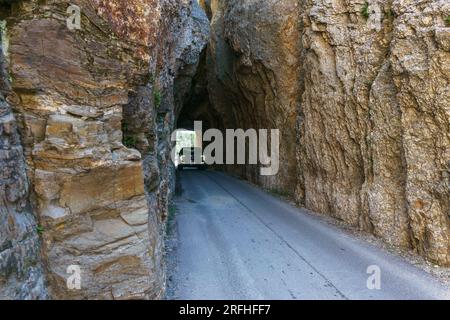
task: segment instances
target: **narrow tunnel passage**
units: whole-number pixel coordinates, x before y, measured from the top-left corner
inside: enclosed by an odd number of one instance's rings
[[[375,298],[448,298],[438,276],[447,275],[450,262],[450,133],[448,109],[449,91],[448,9],[431,2],[350,0],[335,7],[326,1],[189,0],[75,1],[0,0],[0,285],[0,299],[161,299],[166,291],[165,234],[174,237],[175,246],[167,261],[176,265],[168,296],[187,298],[303,298],[332,299]],[[83,277],[76,290],[67,281],[72,271]],[[173,131],[182,128],[185,144],[174,145]],[[386,246],[401,255],[395,256],[382,249]]]
[[[407,211],[414,212],[415,208],[406,208],[405,189],[405,163],[401,132],[397,131],[402,116],[396,101],[392,71],[380,61],[369,66],[372,71],[364,76],[357,74],[349,75],[340,70],[355,63],[348,58],[349,53],[334,52],[332,46],[316,36],[310,25],[302,25],[299,20],[298,1],[257,5],[249,1],[203,2],[211,20],[211,34],[208,46],[202,54],[199,66],[182,109],[177,111],[177,127],[193,130],[195,121],[203,122],[202,134],[209,129],[218,129],[225,138],[227,129],[244,130],[278,129],[280,133],[279,159],[281,169],[273,176],[260,175],[261,165],[248,164],[251,139],[244,142],[247,163],[217,166],[206,172],[186,171],[178,173],[183,194],[176,199],[178,210],[178,246],[175,259],[181,264],[168,291],[174,298],[255,299],[386,299],[430,297],[448,297],[447,290],[426,274],[363,242],[348,243],[343,232],[271,196],[275,194],[293,200],[300,206],[332,217],[360,230],[375,234],[393,245],[423,251],[417,242],[428,241],[420,238]],[[380,292],[367,289],[367,268],[374,265],[384,270],[385,286]],[[448,260],[448,216],[444,213],[444,223],[430,222],[426,228],[438,228],[436,236],[445,245],[438,259]],[[269,191],[270,195],[232,177],[240,177]],[[354,55],[361,54],[355,43],[351,45]],[[384,98],[372,90],[385,89]],[[380,42],[377,49],[384,52],[388,49]],[[406,277],[399,276],[398,270],[406,270]],[[418,283],[412,283],[407,277],[420,279]],[[386,24],[385,31],[389,32],[391,26]],[[352,96],[351,90],[361,90]],[[389,121],[383,111],[391,115]],[[205,149],[209,142],[200,144]]]
[[[430,101],[426,105],[415,101],[425,101],[407,81],[395,72],[402,70],[408,74],[407,79],[416,79],[416,69],[406,67],[399,62],[409,44],[417,42],[416,38],[403,41],[383,41],[393,37],[393,20],[399,21],[397,16],[387,15],[380,26],[374,29],[357,10],[349,9],[353,22],[330,21],[321,14],[309,16],[311,8],[304,2],[291,0],[275,3],[258,3],[249,1],[201,1],[211,20],[210,41],[202,57],[190,96],[178,116],[178,123],[184,126],[198,120],[205,122],[204,130],[217,127],[223,134],[228,129],[278,129],[280,133],[279,158],[280,168],[276,175],[263,177],[260,173],[261,165],[226,165],[220,169],[245,179],[273,192],[293,199],[298,205],[338,220],[359,230],[373,234],[391,245],[413,250],[431,261],[448,266],[450,255],[450,236],[448,172],[449,128],[445,108]],[[429,96],[447,98],[431,89],[448,80],[440,71],[432,70],[421,85],[429,89]],[[386,13],[400,10],[402,6],[386,4],[380,10]],[[411,114],[411,110],[428,110],[432,105],[440,111],[434,117],[425,111]],[[444,54],[442,50],[428,48],[429,52]],[[416,57],[419,62],[427,53],[417,53]],[[420,140],[413,132],[420,127]],[[366,39],[359,44],[354,39]],[[430,128],[424,123],[434,123]],[[438,141],[438,147],[431,141]]]

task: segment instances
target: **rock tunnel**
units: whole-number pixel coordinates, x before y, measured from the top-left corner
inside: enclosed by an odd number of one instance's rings
[[[239,176],[276,193],[291,197],[301,206],[327,215],[382,238],[388,243],[411,248],[433,260],[448,264],[449,247],[448,190],[442,186],[448,185],[448,116],[445,112],[446,93],[435,93],[444,100],[436,105],[413,89],[418,83],[431,89],[432,84],[448,82],[448,75],[440,76],[441,63],[419,75],[417,69],[429,58],[449,59],[442,36],[436,33],[436,46],[425,45],[430,37],[423,35],[405,35],[401,29],[413,26],[403,12],[405,4],[383,2],[378,9],[381,17],[378,24],[363,15],[356,2],[346,5],[347,17],[337,14],[336,8],[319,1],[313,4],[300,1],[290,0],[281,2],[227,1],[200,1],[211,21],[210,39],[201,59],[190,93],[178,117],[178,125],[192,127],[192,120],[202,120],[210,127],[221,129],[280,129],[280,172],[274,176],[261,176],[256,165],[223,166],[219,169]],[[425,104],[435,106],[439,111],[432,116],[425,111]],[[342,25],[358,26],[358,30],[342,29]],[[423,45],[421,52],[407,48],[416,47],[417,42]],[[415,61],[410,65],[404,62],[407,54]],[[439,19],[438,26],[445,26],[444,21]],[[428,82],[419,81],[420,76]],[[441,147],[435,148],[434,141]]]
[[[0,162],[2,166],[0,226],[11,225],[0,237],[0,298],[102,298],[106,299],[161,298],[164,293],[165,276],[162,240],[175,186],[175,170],[170,160],[172,130],[179,128],[192,130],[194,121],[202,121],[204,129],[280,129],[280,170],[276,176],[260,176],[258,165],[218,166],[214,168],[253,182],[263,188],[291,198],[299,205],[374,235],[388,243],[412,250],[441,266],[450,264],[449,175],[450,143],[448,93],[449,66],[448,28],[441,8],[431,2],[420,4],[397,1],[380,1],[381,20],[374,27],[361,12],[361,1],[331,4],[327,1],[301,1],[205,0],[195,1],[144,0],[126,1],[78,0],[74,1],[0,0],[1,53],[0,60]],[[67,265],[85,265],[88,288],[82,292],[66,290]],[[75,5],[82,11],[80,28],[67,29],[70,5]],[[428,20],[416,18],[426,8]]]

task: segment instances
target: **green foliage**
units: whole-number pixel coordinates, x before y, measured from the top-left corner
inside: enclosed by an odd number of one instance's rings
[[[123,141],[123,145],[130,149],[136,149],[137,143],[138,143],[138,139],[137,136],[129,132],[129,127],[128,123],[124,122],[122,123]]]
[[[450,15],[447,15],[445,19],[445,24],[448,26],[450,26]]]
[[[368,19],[370,15],[369,8],[369,3],[367,2],[365,2],[360,12],[362,16],[366,19]]]
[[[395,18],[395,13],[393,9],[391,7],[389,10],[388,8],[385,12],[385,15],[388,20],[391,21]]]
[[[149,73],[148,78],[148,82],[152,84],[153,85],[155,84],[156,78],[154,74],[153,73]]]
[[[157,109],[158,108],[160,107],[162,98],[161,93],[156,87],[153,93],[154,103]]]
[[[36,230],[39,235],[41,235],[46,231],[44,227],[40,225],[39,224],[36,228]]]
[[[196,135],[194,131],[181,131],[181,130],[177,132],[176,141],[176,154],[178,155],[183,148],[187,148],[194,147],[195,143],[195,139]]]
[[[124,134],[123,143],[126,147],[131,149],[135,149],[137,144],[137,140],[136,136],[127,134]]]

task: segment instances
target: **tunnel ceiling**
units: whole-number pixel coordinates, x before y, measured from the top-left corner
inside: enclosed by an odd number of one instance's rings
[[[204,127],[212,128],[216,122],[217,124],[218,117],[215,115],[210,103],[208,89],[206,58],[206,51],[205,49],[201,56],[198,67],[191,83],[190,88],[185,89],[185,95],[179,98],[180,100],[180,107],[177,111],[177,128],[181,129],[194,130],[194,121],[202,121]],[[175,89],[180,89],[186,84],[185,79],[187,78],[182,72],[175,81]]]

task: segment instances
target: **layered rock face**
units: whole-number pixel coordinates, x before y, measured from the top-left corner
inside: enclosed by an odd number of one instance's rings
[[[390,243],[413,248],[432,261],[446,265],[450,264],[449,172],[450,168],[450,97],[448,89],[450,74],[448,67],[450,60],[448,19],[450,7],[445,1],[308,1],[226,1],[203,1],[212,15],[212,37],[210,47],[209,87],[212,105],[226,128],[279,128],[281,132],[281,172],[275,177],[264,179],[256,176],[254,167],[239,167],[242,175],[269,188],[278,188],[287,193],[294,194],[299,203],[312,210],[330,215],[347,223],[373,233]]]
[[[29,188],[26,172],[24,156],[18,132],[15,118],[8,103],[5,98],[10,92],[9,82],[6,73],[4,56],[0,47],[0,176],[0,300],[9,299],[43,299],[48,296],[44,284],[44,279],[42,263],[40,255],[40,246],[36,218],[33,214],[28,200]],[[0,40],[4,37],[0,33]]]
[[[162,256],[162,234],[173,183],[170,155],[170,134],[174,128],[175,106],[173,92],[174,80],[184,63],[197,65],[198,55],[185,59],[186,52],[197,46],[197,53],[203,50],[207,37],[194,21],[192,14],[193,3],[189,1],[153,0],[119,1],[82,0],[74,1],[16,1],[6,8],[6,40],[3,46],[7,51],[12,89],[8,98],[18,118],[32,190],[32,203],[37,214],[43,241],[43,255],[47,270],[50,298],[99,299],[139,299],[160,298],[164,289],[165,277]],[[81,270],[81,290],[72,290],[66,282],[74,265]],[[72,15],[71,23],[76,23],[77,8],[81,13],[80,27],[70,28],[66,19]],[[199,18],[207,22],[205,14]],[[17,186],[24,193],[26,188]]]

